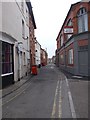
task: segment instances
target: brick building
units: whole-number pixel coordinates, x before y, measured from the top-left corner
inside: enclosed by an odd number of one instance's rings
[[[29,24],[30,28],[29,26],[29,31],[30,45],[30,66],[34,65],[35,63],[35,40],[36,42],[35,33],[36,25],[33,13],[31,2],[27,2],[27,4],[29,8],[29,14],[30,12],[29,17]]]
[[[55,65],[56,60],[56,56],[53,56],[52,59],[52,63],[54,63]]]
[[[47,65],[48,54],[47,53],[44,49],[41,48],[41,65],[43,66]]]
[[[56,65],[62,69],[67,71],[75,75],[90,76],[88,69],[89,71],[90,69],[90,67],[88,63],[88,59],[90,58],[89,54],[88,54],[90,50],[89,49],[90,43],[89,45],[90,33],[90,2],[77,2],[79,3],[72,4],[64,22],[58,35],[56,40],[57,42],[56,59]]]

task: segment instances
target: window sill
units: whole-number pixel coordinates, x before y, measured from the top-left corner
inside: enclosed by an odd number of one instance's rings
[[[12,72],[10,73],[3,74],[1,75],[2,77],[5,76],[10,75],[14,73]]]

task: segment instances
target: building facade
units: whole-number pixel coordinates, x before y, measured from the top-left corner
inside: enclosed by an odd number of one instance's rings
[[[30,15],[29,8],[25,0],[24,0],[21,2],[20,2],[17,0],[16,0],[12,2],[4,2],[0,3],[0,7],[2,7],[2,26],[0,26],[0,46],[1,44],[0,57],[3,59],[0,62],[1,67],[2,65],[2,72],[0,76],[1,76],[2,82],[2,87],[5,87],[7,85],[14,83],[14,82],[19,80],[30,72],[30,41],[29,30],[31,29],[29,23],[30,23],[29,18]]]
[[[35,60],[36,62],[35,55],[35,43],[36,39],[35,34],[36,25],[33,13],[31,2],[26,2],[29,9],[29,36],[30,50],[30,71],[31,73],[31,69],[32,65],[35,65]]]
[[[56,62],[56,56],[53,56],[52,59],[52,63],[55,64]]]
[[[35,63],[39,68],[41,64],[41,46],[37,40],[35,42]]]
[[[90,45],[89,43],[90,35],[90,2],[77,2],[79,3],[72,4],[64,22],[60,31],[58,35],[56,40],[57,42],[56,59],[56,65],[62,69],[75,75],[90,76],[88,69],[89,71],[90,69],[89,62],[88,60],[90,57],[88,53],[89,53],[89,49]]]
[[[51,64],[52,62],[52,58],[48,58],[47,64]]]
[[[47,65],[48,56],[47,52],[43,49],[41,47],[41,65],[43,66]]]

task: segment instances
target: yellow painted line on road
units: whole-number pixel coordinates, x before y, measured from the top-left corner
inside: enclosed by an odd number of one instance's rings
[[[61,93],[61,89],[62,81],[60,81],[60,85],[59,94],[59,118],[61,118],[62,112],[62,104]]]
[[[28,87],[27,87],[22,91],[18,93],[16,93],[18,94],[7,101],[3,104],[0,106],[3,106],[8,103],[15,99],[17,97],[25,91],[31,84],[29,84]]]
[[[59,85],[59,81],[58,79],[56,90],[55,94],[53,107],[52,112],[51,118],[55,118],[56,106],[56,102],[58,91]]]
[[[68,90],[68,94],[70,106],[72,117],[72,118],[76,119],[76,117],[77,119],[76,114],[73,101],[71,93],[69,86],[68,80],[66,76],[65,75],[65,79]]]
[[[61,118],[62,114],[62,96],[61,92],[62,80],[61,75],[59,75],[58,78],[56,89],[55,94],[53,108],[51,118],[56,118],[57,116],[55,116],[56,112],[56,104],[58,104],[58,114],[58,118]],[[57,99],[58,101],[57,102],[59,103],[56,103],[56,101]]]

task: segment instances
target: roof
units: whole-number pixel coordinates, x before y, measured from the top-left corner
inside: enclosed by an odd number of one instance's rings
[[[34,27],[34,29],[36,29],[36,25],[33,12],[32,7],[30,0],[26,0],[26,4],[27,4],[29,11],[30,16],[31,15]]]

